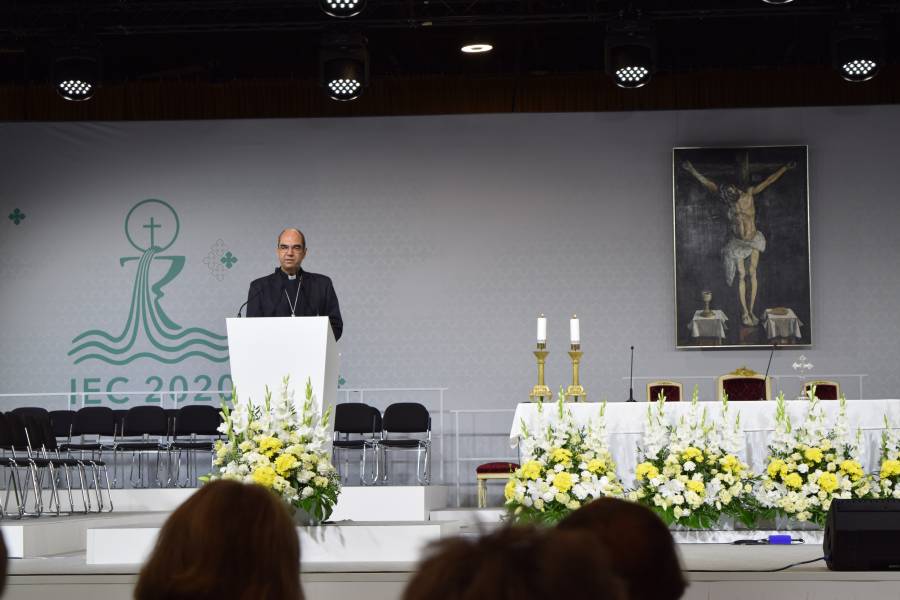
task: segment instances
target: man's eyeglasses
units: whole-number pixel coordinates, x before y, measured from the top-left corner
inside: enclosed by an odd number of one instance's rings
[[[294,245],[290,246],[283,244],[279,244],[277,248],[281,252],[286,252],[289,250],[291,250],[298,253],[303,251],[304,247],[300,245]]]

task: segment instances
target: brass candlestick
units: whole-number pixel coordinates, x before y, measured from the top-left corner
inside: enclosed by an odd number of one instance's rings
[[[571,348],[568,353],[572,362],[572,384],[568,386],[565,394],[567,401],[579,401],[584,402],[586,398],[584,387],[579,382],[579,372],[580,360],[583,353],[580,350],[580,344],[571,344]]]
[[[546,342],[538,342],[537,349],[532,352],[537,359],[538,375],[538,383],[533,388],[529,395],[532,401],[537,401],[546,398],[552,398],[551,389],[545,384],[544,377],[545,362],[546,358],[549,353],[546,349]]]

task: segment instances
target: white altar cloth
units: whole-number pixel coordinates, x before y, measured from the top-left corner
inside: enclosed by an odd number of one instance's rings
[[[651,402],[614,402],[607,404],[605,416],[611,451],[624,485],[630,488],[633,484],[633,475],[637,462],[637,447],[641,440],[649,406],[655,408]],[[867,472],[877,471],[879,467],[880,446],[885,414],[894,426],[900,426],[900,399],[880,399],[876,400],[847,400],[847,417],[851,431],[855,433],[858,427],[862,429],[861,458]],[[774,429],[776,403],[772,401],[729,402],[729,414],[740,413],[740,425],[746,436],[746,448],[742,458],[758,473],[764,468],[769,436]],[[515,446],[518,442],[523,422],[533,432],[537,419],[538,404],[534,403],[522,403],[517,406],[510,433],[511,444]],[[585,424],[599,414],[601,403],[565,403],[578,423]],[[793,424],[799,424],[805,417],[809,402],[802,400],[786,401],[786,408]],[[668,422],[673,423],[690,409],[690,402],[665,403],[664,413]],[[840,403],[836,401],[820,401],[829,424],[833,423]],[[702,402],[701,407],[707,409],[707,419],[717,419],[721,409],[720,402]],[[545,422],[554,422],[557,417],[556,403],[545,403],[543,409]]]

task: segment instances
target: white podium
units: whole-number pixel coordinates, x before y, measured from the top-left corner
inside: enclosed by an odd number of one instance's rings
[[[328,317],[271,317],[267,318],[230,318],[226,319],[232,381],[240,401],[250,400],[254,405],[264,402],[266,386],[277,398],[284,375],[289,375],[291,388],[295,391],[295,401],[300,411],[305,398],[306,379],[310,379],[320,414],[323,406],[335,406],[337,399],[337,387],[339,367],[335,340]]]

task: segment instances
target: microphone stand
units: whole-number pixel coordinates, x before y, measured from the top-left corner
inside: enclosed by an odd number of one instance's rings
[[[775,350],[777,349],[777,343],[773,343],[764,377],[764,391],[766,386],[765,385],[768,379],[768,375],[771,365]],[[767,400],[764,396],[761,400]],[[763,394],[765,397],[765,390]]]
[[[630,378],[629,397],[625,402],[636,402],[633,396],[633,369],[634,349],[633,345],[630,347],[631,351],[631,355]]]

